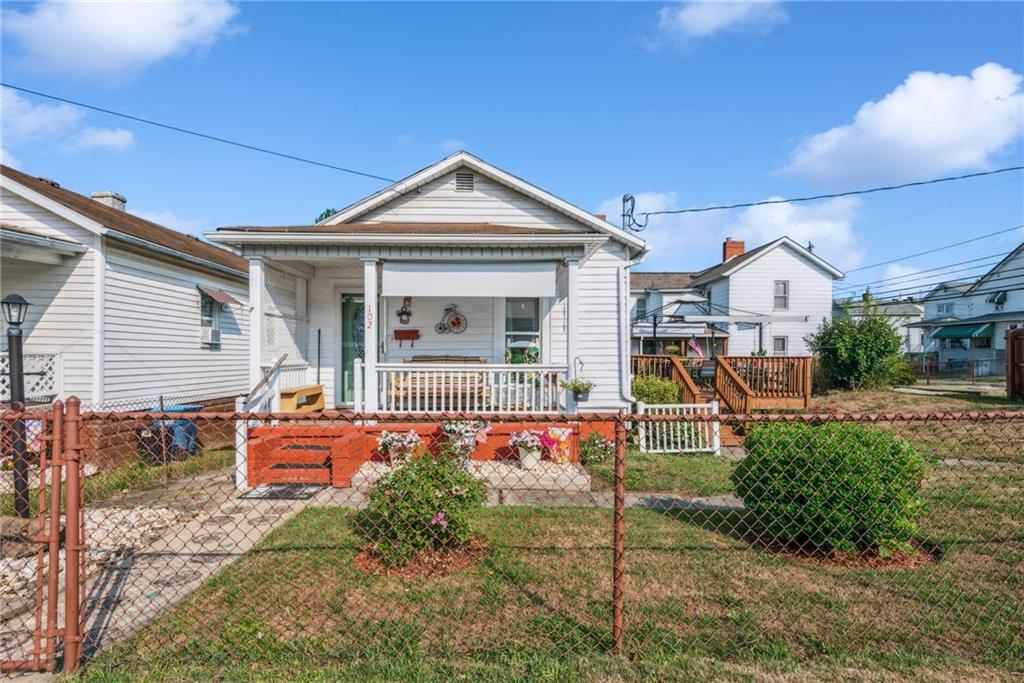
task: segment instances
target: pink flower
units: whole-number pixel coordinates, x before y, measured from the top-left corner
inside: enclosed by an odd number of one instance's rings
[[[444,529],[447,529],[448,523],[445,517],[445,513],[442,511],[438,511],[432,518],[430,522],[430,526],[439,526]]]
[[[556,439],[546,432],[545,432],[540,435],[540,442],[542,447],[546,450],[551,450],[555,448],[559,443]]]

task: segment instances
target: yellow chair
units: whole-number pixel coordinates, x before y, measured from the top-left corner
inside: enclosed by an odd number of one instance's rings
[[[325,407],[324,391],[322,385],[308,385],[280,391],[280,411],[288,413],[307,413],[323,411]]]

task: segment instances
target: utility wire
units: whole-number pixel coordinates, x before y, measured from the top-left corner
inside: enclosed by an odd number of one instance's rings
[[[1017,165],[993,170],[905,183],[896,185],[882,186],[864,189],[802,197],[782,199],[775,199],[705,207],[645,212],[641,212],[642,216],[694,213],[745,208],[767,205],[813,201],[850,196],[863,195],[967,179],[981,177],[1022,170],[1024,166]]]
[[[941,246],[935,248],[885,261],[863,266],[845,271],[847,273],[857,272],[881,266],[899,262],[909,259],[938,252],[984,239],[1017,230],[1024,227],[1023,223],[1018,225],[965,240]]]
[[[998,264],[1001,259],[1011,252],[1007,251],[977,258],[969,259],[927,269],[920,270],[902,275],[859,283],[841,284],[835,286],[840,290],[854,290],[872,286],[883,283],[890,283],[896,281],[908,281],[918,279],[922,277],[935,277],[935,271],[955,272],[980,268],[986,268]],[[986,261],[969,266],[965,264],[975,263],[979,261]],[[964,268],[957,268],[964,265]]]
[[[973,297],[983,294],[990,294],[1005,291],[1017,291],[1024,288],[1024,266],[1004,270],[999,276],[986,281],[977,289],[971,292],[968,296]],[[872,295],[872,302],[884,301],[904,301],[911,300],[919,302],[938,286],[945,283],[939,281],[932,283],[925,283],[915,286],[913,290],[898,289],[886,290]],[[945,301],[964,297],[963,292],[955,291],[955,293],[936,296],[928,298],[929,301]]]
[[[169,130],[253,151],[350,174],[392,183],[397,181],[386,177],[278,151],[226,138],[144,118],[65,98],[19,86],[0,82],[2,86],[10,89],[48,99],[144,124]]]

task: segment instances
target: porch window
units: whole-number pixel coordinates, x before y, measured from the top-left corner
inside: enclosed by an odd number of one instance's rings
[[[506,302],[505,315],[505,362],[514,364],[525,363],[537,363],[540,359],[540,312],[539,299],[533,298],[507,298]]]

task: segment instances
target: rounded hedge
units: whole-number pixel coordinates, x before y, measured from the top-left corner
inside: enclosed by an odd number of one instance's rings
[[[450,454],[437,457],[427,455],[410,461],[376,482],[370,492],[368,507],[357,517],[357,530],[373,544],[373,551],[384,565],[402,567],[424,550],[459,547],[469,541],[471,516],[483,506],[484,488]]]
[[[770,423],[753,425],[745,442],[747,454],[730,476],[748,512],[752,530],[758,533],[759,540],[813,551],[856,551],[875,550],[881,553],[905,547],[916,532],[915,516],[920,506],[919,490],[926,472],[925,461],[908,442],[890,432],[856,423],[813,425],[798,423]]]
[[[680,387],[673,381],[655,376],[642,376],[634,379],[632,385],[632,393],[637,401],[647,404],[671,404],[680,402]]]

